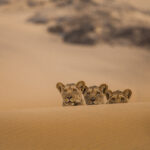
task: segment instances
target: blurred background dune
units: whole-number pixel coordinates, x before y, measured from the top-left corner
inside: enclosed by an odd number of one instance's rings
[[[9,108],[34,107],[56,106],[61,105],[60,95],[55,88],[55,84],[59,81],[66,83],[71,82],[76,82],[79,80],[85,80],[88,85],[105,83],[109,84],[112,90],[118,89],[122,90],[126,88],[132,88],[134,93],[131,101],[149,101],[150,73],[149,64],[150,66],[150,55],[149,50],[150,36],[149,32],[150,14],[147,8],[148,2],[144,1],[145,7],[137,5],[138,1],[135,2],[136,6],[126,1],[113,1],[105,0],[101,1],[91,0],[65,0],[61,1],[45,0],[28,0],[24,1],[14,0],[1,0],[0,13],[0,30],[1,36],[0,40],[1,72],[0,76],[1,82],[0,90],[1,102],[1,109]]]

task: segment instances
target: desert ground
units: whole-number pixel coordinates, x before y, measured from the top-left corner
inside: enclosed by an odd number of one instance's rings
[[[56,35],[48,33],[44,25],[39,24],[37,25],[27,21],[29,17],[33,15],[34,9],[24,7],[24,3],[19,5],[11,4],[11,6],[7,5],[0,6],[0,150],[149,150],[150,148],[150,83],[150,50],[146,48],[134,46],[103,44],[98,44],[93,46],[81,45],[77,45],[65,43]],[[110,89],[114,90],[118,89],[123,90],[127,88],[132,89],[133,94],[128,104],[108,104],[88,106],[87,105],[74,107],[62,107],[62,99],[60,94],[56,88],[56,83],[61,81],[65,84],[78,82],[80,80],[84,80],[89,85],[99,85],[103,83],[107,83]],[[149,9],[150,2],[147,0],[141,1],[135,0],[131,2],[140,8]]]

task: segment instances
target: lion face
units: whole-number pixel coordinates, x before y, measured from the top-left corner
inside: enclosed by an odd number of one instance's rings
[[[87,105],[94,105],[103,104],[104,102],[104,96],[105,92],[108,88],[108,86],[106,84],[102,84],[102,85],[98,87],[99,86],[93,86],[89,87],[85,86],[85,88],[83,92],[84,97]]]
[[[83,88],[85,84],[84,81],[81,81],[76,84],[73,83],[64,85],[64,84],[59,82],[56,86],[59,91],[60,92],[63,99],[63,106],[70,106],[83,105],[82,91],[82,87]]]
[[[118,90],[113,92],[110,90],[106,91],[106,97],[108,101],[107,100],[107,104],[122,103],[127,103],[131,96],[132,95],[132,91],[129,89],[124,90],[123,92]]]

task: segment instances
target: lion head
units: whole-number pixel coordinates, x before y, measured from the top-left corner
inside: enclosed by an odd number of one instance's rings
[[[58,89],[61,94],[63,101],[63,106],[70,106],[83,105],[84,101],[83,100],[82,92],[85,85],[85,82],[83,81],[79,81],[77,84],[73,83],[68,84],[64,85],[64,84],[60,82],[56,84],[57,89]]]

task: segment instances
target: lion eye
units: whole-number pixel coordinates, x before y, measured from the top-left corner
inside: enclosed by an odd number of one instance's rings
[[[100,92],[97,92],[97,95],[100,95]]]
[[[67,92],[67,89],[64,89],[64,92]]]
[[[115,98],[110,99],[113,101],[115,101]]]
[[[90,95],[90,92],[87,92],[88,95]]]
[[[121,101],[124,101],[125,100],[124,97],[121,97]]]
[[[72,90],[75,92],[78,90],[74,89]]]

